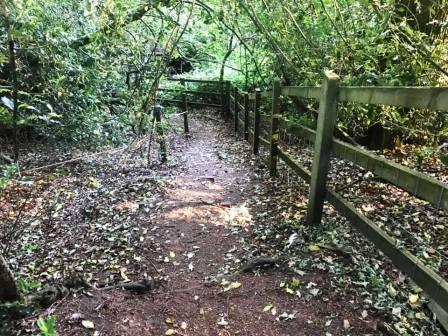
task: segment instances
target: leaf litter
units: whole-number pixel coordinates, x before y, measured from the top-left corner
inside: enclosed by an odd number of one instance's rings
[[[186,332],[193,334],[224,328],[230,332],[257,336],[262,329],[265,335],[294,334],[298,329],[311,334],[347,335],[381,335],[389,330],[404,335],[433,335],[438,329],[425,305],[426,300],[419,290],[330,207],[326,206],[323,226],[310,228],[302,224],[306,209],[308,187],[283,166],[278,180],[270,178],[263,161],[265,152],[258,158],[252,156],[248,145],[235,139],[229,128],[201,117],[201,111],[191,119],[192,137],[183,137],[175,124],[169,136],[171,158],[167,165],[154,164],[150,167],[134,153],[104,155],[47,172],[36,172],[26,178],[33,183],[13,183],[0,198],[2,224],[11,223],[17,215],[24,194],[32,193],[24,207],[25,217],[33,220],[22,232],[8,254],[8,259],[15,273],[27,280],[32,279],[44,285],[60,282],[74,272],[83,273],[92,285],[97,287],[139,279],[144,275],[162,278],[165,284],[155,291],[141,296],[114,289],[110,292],[77,293],[64,300],[55,310],[60,334],[83,335],[82,329],[92,326],[104,334],[174,334]],[[237,273],[244,263],[261,256],[282,257],[282,264],[265,270],[258,268],[249,273]],[[439,218],[416,201],[414,210],[419,213],[409,217],[410,223],[419,223],[421,218]],[[18,332],[35,331],[35,321],[26,318],[17,325]],[[340,172],[341,176],[354,179],[363,173],[352,167]],[[378,213],[378,198],[370,199],[363,211]],[[205,279],[232,277],[221,287]],[[73,323],[70,317],[79,312],[82,306],[83,323]],[[351,196],[354,201],[365,202],[361,195]],[[436,253],[428,247],[424,248],[430,257]],[[389,195],[396,197],[396,189],[388,189]],[[309,157],[301,155],[306,165],[310,163]],[[69,154],[58,149],[62,159]],[[306,146],[296,150],[306,154]],[[376,188],[366,181],[365,188]],[[398,197],[409,197],[400,192]]]

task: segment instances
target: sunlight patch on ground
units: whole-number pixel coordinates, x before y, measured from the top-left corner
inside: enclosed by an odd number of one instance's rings
[[[252,217],[250,213],[246,203],[242,203],[242,204],[234,206],[229,209],[225,215],[225,221],[226,225],[233,226],[237,226],[246,227],[250,225],[252,220]]]

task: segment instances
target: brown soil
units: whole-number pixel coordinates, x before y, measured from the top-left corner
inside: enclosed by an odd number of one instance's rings
[[[157,201],[160,205],[157,212],[145,217],[143,209],[139,208],[140,216],[135,216],[141,230],[147,229],[150,234],[136,248],[142,257],[141,270],[165,279],[159,288],[143,294],[137,294],[119,289],[104,291],[92,290],[86,293],[66,298],[54,308],[59,335],[163,335],[172,333],[182,335],[383,335],[376,327],[381,324],[379,317],[361,315],[365,309],[361,298],[354,297],[350,291],[335,293],[332,277],[324,272],[309,270],[299,276],[301,296],[288,294],[281,284],[290,282],[293,275],[281,267],[236,275],[228,280],[242,284],[239,288],[222,291],[227,286],[220,283],[223,273],[236,271],[249,256],[249,245],[243,239],[250,231],[253,224],[249,217],[256,209],[245,210],[245,202],[253,196],[255,191],[264,188],[254,168],[257,164],[248,147],[231,134],[228,127],[210,119],[194,117],[190,120],[191,135],[187,137],[181,134],[171,136],[171,166],[157,166],[159,175],[165,179],[163,192]],[[94,322],[94,329],[88,329],[81,325],[82,319]],[[320,295],[308,295],[312,286],[320,289]],[[289,320],[279,317],[284,313],[291,314]],[[135,272],[133,277],[140,278],[144,275]],[[273,305],[269,311],[263,311],[267,305]]]

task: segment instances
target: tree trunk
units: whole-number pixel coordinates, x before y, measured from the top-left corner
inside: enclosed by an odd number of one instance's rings
[[[235,47],[233,44],[234,35],[232,34],[230,37],[228,48],[228,49],[223,59],[220,72],[220,82],[222,82],[224,78],[224,74],[226,62],[227,60],[230,56]]]
[[[8,266],[8,265],[2,255],[0,255],[0,302],[7,301],[15,301],[20,299],[20,297],[13,275]]]

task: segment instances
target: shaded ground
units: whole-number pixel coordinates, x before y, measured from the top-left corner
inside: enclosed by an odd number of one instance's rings
[[[59,335],[327,335],[395,335],[387,327],[399,329],[404,317],[408,325],[402,334],[434,335],[436,328],[424,307],[424,299],[412,308],[406,301],[412,290],[403,276],[355,232],[337,229],[349,226],[330,207],[326,207],[326,220],[322,228],[305,228],[301,225],[306,206],[307,185],[289,174],[286,169],[278,181],[269,179],[262,160],[252,157],[248,146],[234,138],[226,125],[209,118],[197,116],[190,119],[191,137],[186,137],[175,127],[170,134],[171,155],[169,164],[147,166],[136,150],[104,155],[61,168],[51,173],[35,173],[30,176],[34,186],[14,185],[0,201],[5,205],[2,217],[13,217],[14,194],[33,191],[33,197],[25,204],[38,219],[18,237],[9,260],[16,273],[25,279],[30,278],[43,284],[60,282],[74,271],[85,274],[93,285],[102,286],[128,279],[135,280],[147,275],[161,280],[161,286],[148,293],[138,294],[118,289],[100,291],[95,289],[69,296],[43,312],[41,316],[56,315]],[[261,255],[281,257],[277,267],[230,276],[248,261]],[[353,248],[349,256],[314,245],[318,243],[333,243],[339,241]],[[16,334],[33,333],[37,315],[16,324]],[[82,321],[93,321],[94,329],[86,328]],[[383,273],[385,268],[397,277],[389,277]]]
[[[224,286],[207,280],[221,273],[237,270],[247,254],[246,245],[241,243],[241,234],[251,229],[251,217],[245,202],[253,195],[254,187],[260,183],[251,168],[254,163],[243,153],[244,149],[241,144],[233,144],[226,130],[207,120],[194,120],[191,125],[192,136],[184,142],[182,150],[175,153],[177,166],[168,173],[174,176],[166,179],[167,185],[158,201],[163,202],[159,214],[150,222],[142,220],[139,227],[145,226],[156,235],[142,255],[143,259],[155,261],[158,272],[166,278],[166,283],[158,290],[140,297],[117,290],[92,297],[83,297],[65,302],[57,311],[61,334],[74,335],[89,334],[79,323],[70,324],[67,320],[72,314],[82,312],[87,319],[94,321],[97,330],[104,335],[162,335],[171,330],[186,335],[315,335],[329,332],[334,335],[347,334],[343,324],[346,318],[355,334],[372,334],[375,326],[370,317],[362,319],[362,306],[348,302],[340,296],[332,294],[331,290],[319,297],[297,296],[288,294],[280,284],[289,280],[291,275],[272,270],[262,274],[246,274],[231,278],[231,282],[239,282],[241,287],[223,292]],[[329,287],[328,278],[324,273],[311,272],[300,277],[303,284],[314,283],[317,288]],[[262,312],[268,304],[274,307],[268,311]],[[287,313],[280,322],[276,319],[283,313]]]

